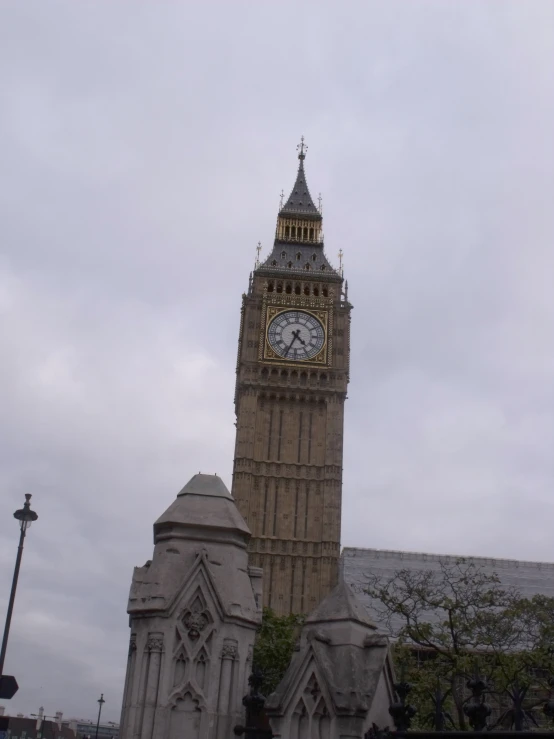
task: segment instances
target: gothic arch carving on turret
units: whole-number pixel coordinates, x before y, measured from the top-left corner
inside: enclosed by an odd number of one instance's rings
[[[183,683],[186,678],[188,671],[189,659],[183,646],[181,646],[174,658],[173,681],[173,687],[176,688]]]
[[[175,636],[174,657],[179,650],[184,653],[186,657],[192,657],[198,652],[201,646],[206,644],[213,632],[217,630],[215,623],[217,615],[214,611],[213,605],[207,596],[200,582],[183,607],[175,625]]]
[[[210,657],[208,650],[204,645],[199,651],[195,659],[193,668],[194,674],[194,680],[200,691],[204,691],[206,687],[206,677],[209,671]]]
[[[194,683],[200,692],[204,692],[206,685],[206,681],[205,677],[209,670],[210,662],[212,655],[213,638],[216,630],[212,629],[210,633],[204,637],[200,646],[195,645],[192,649],[183,640],[179,639],[173,655],[174,666],[173,671],[173,688],[177,690],[182,690],[181,686],[187,682]]]
[[[303,690],[299,684],[293,698],[298,697],[299,688],[302,692],[292,713],[289,734],[292,739],[302,739],[305,735],[317,739],[330,739],[332,719],[331,712],[331,699],[321,687],[323,683],[316,675],[315,664],[312,669],[305,674],[310,676],[305,682]]]
[[[179,621],[181,626],[192,645],[196,645],[202,642],[205,636],[204,632],[210,633],[214,619],[207,604],[207,600],[202,591],[201,585],[199,586],[189,602],[189,605],[185,607]]]
[[[179,695],[185,690],[184,685],[193,686],[198,696],[205,696],[206,682],[212,657],[213,645],[222,617],[223,610],[209,570],[207,551],[203,550],[198,555],[177,598],[173,601],[172,610],[176,616],[174,629],[172,683],[174,695]]]
[[[199,606],[202,602],[212,625],[225,617],[225,610],[221,602],[209,565],[207,552],[204,548],[197,555],[193,565],[183,581],[182,587],[178,590],[168,608],[169,615],[173,615],[176,610],[183,609],[183,617],[187,607],[191,607],[195,599],[198,595],[200,600]],[[195,632],[201,624],[200,620],[197,624],[191,622],[190,627]],[[200,610],[200,615],[204,612]]]
[[[169,739],[183,739],[184,736],[188,739],[196,739],[200,736],[202,717],[206,710],[206,705],[202,696],[198,694],[193,686],[189,682],[183,689],[170,698],[169,709]]]

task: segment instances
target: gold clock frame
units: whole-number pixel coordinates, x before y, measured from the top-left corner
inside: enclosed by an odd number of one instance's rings
[[[273,365],[292,366],[312,366],[317,367],[330,366],[332,354],[333,302],[332,297],[328,298],[300,297],[295,295],[279,294],[270,295],[264,290],[262,313],[263,320],[261,321],[258,357],[259,361],[267,362]],[[275,352],[269,344],[268,331],[271,321],[281,312],[297,310],[310,314],[322,324],[324,331],[324,343],[319,353],[313,357],[306,359],[286,360]]]

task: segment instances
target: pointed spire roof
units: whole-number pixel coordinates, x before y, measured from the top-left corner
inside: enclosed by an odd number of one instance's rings
[[[214,497],[233,498],[221,478],[216,475],[198,473],[192,477],[179,493],[177,497],[188,495],[200,495]]]
[[[354,621],[360,623],[373,629],[377,629],[377,627],[370,617],[365,607],[357,598],[341,576],[339,582],[331,592],[307,618],[305,622],[307,624],[335,621]]]
[[[298,151],[299,166],[296,180],[290,195],[284,206],[280,210],[279,215],[297,215],[310,217],[316,220],[321,220],[322,216],[312,200],[306,180],[304,169],[304,162],[306,155],[307,147],[304,142],[304,138],[302,135],[301,142],[297,147]]]
[[[223,482],[217,475],[198,474],[193,476],[178,494],[173,502],[154,524],[154,539],[168,527],[175,529],[181,527],[204,529],[229,529],[240,532],[245,535],[250,536],[250,531],[240,513],[233,498]]]

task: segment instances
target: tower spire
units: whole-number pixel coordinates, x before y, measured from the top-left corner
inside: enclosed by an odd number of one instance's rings
[[[285,216],[289,215],[306,217],[312,220],[321,220],[321,215],[318,209],[312,200],[306,180],[304,169],[304,162],[308,148],[305,142],[304,136],[302,136],[300,142],[297,146],[299,165],[296,180],[290,195],[284,206],[281,207],[279,214]]]

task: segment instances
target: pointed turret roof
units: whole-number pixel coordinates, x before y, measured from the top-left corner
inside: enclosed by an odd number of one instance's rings
[[[156,540],[157,535],[169,527],[177,528],[181,526],[214,529],[230,529],[241,532],[249,537],[250,531],[238,510],[234,500],[222,480],[216,475],[199,474],[192,477],[178,494],[173,502],[154,524],[154,535]]]
[[[307,146],[304,143],[304,137],[301,137],[301,143],[298,147],[299,152],[298,156],[299,162],[299,166],[296,180],[290,195],[284,206],[280,210],[279,215],[302,215],[317,220],[323,219],[318,209],[315,205],[310,194],[306,179],[304,168],[304,161],[306,157]]]
[[[221,478],[216,475],[211,475],[199,473],[191,478],[178,494],[178,497],[186,495],[199,495],[215,497],[231,498],[232,497]]]
[[[331,592],[307,618],[305,623],[310,624],[334,621],[355,621],[376,630],[377,627],[371,619],[365,607],[356,597],[350,588],[341,576],[339,582]]]

